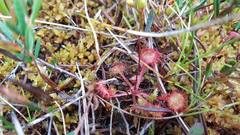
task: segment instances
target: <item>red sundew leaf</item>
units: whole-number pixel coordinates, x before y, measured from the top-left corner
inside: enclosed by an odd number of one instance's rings
[[[119,74],[123,73],[126,69],[126,65],[123,63],[114,63],[111,69],[110,70],[111,73],[114,74]]]
[[[154,65],[152,64],[157,64],[160,60],[161,56],[160,52],[157,51],[157,50],[150,48],[145,48],[141,50],[141,54],[140,59],[147,64]]]
[[[181,112],[185,111],[185,110],[187,106],[188,101],[187,99],[187,95],[185,93],[178,91],[174,91],[172,92],[171,93],[171,94],[167,96],[167,104],[169,108],[170,109],[176,112]]]
[[[140,83],[141,81],[142,83],[142,79],[140,75],[136,75],[132,76],[129,80],[133,83],[136,84],[138,79]]]
[[[95,85],[95,89],[99,95],[103,98],[108,100],[112,97],[114,96],[114,91],[113,93],[112,89],[108,89],[105,84],[101,81],[98,81]]]

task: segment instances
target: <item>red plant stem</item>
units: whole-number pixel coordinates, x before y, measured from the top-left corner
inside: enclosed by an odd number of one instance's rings
[[[161,78],[156,75],[157,76],[157,80],[160,85],[160,89],[162,93],[163,94],[167,94],[167,92],[164,86]],[[154,69],[153,69],[155,73],[159,73],[159,71],[157,65],[158,64],[155,64],[153,65]]]
[[[159,100],[166,101],[167,100],[167,96],[165,95],[161,96],[158,96],[157,99]]]
[[[132,89],[133,87],[133,86],[130,82],[125,76],[123,73],[120,73],[120,75],[123,79],[129,86],[131,90],[131,93],[133,93]],[[134,94],[131,94],[132,96],[133,102],[135,105],[136,101],[136,98]]]
[[[137,74],[136,76],[136,83],[134,87],[131,87],[131,91],[134,105],[136,102],[136,95],[140,94],[139,93],[139,86],[143,79],[143,76],[146,70],[146,68],[147,67],[143,66],[140,72],[139,78]]]
[[[189,128],[187,124],[186,126],[186,124],[180,116],[176,118],[177,120],[180,124],[184,132],[188,133],[189,132]],[[160,85],[162,88],[161,87],[162,91],[163,94],[167,94],[167,92],[164,86],[163,85],[161,78],[157,77],[158,79],[158,81]],[[154,70],[157,72],[155,73],[159,73],[157,66],[158,65],[154,65]],[[161,98],[159,97],[157,98],[160,100],[166,100],[166,96],[165,96]],[[178,112],[174,112],[174,114],[178,115]]]
[[[121,72],[119,73],[120,75],[126,83],[127,83],[131,90],[131,94],[132,93],[134,92],[132,88],[133,88],[133,86],[130,82],[125,76],[124,73]],[[134,94],[132,94],[133,103],[135,104],[136,102],[136,98]]]
[[[123,73],[119,73],[122,78],[125,82],[126,84],[127,82],[127,85],[131,88],[133,86]]]
[[[131,93],[123,93],[119,94],[115,94],[114,96],[111,97],[114,98],[121,97],[131,95]]]
[[[143,76],[147,68],[143,65],[140,72],[139,77],[139,79],[137,75],[136,77],[136,81],[135,90],[137,91],[139,88],[141,81],[142,83],[143,77]]]

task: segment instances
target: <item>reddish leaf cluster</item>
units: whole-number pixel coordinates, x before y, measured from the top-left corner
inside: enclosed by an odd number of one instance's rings
[[[149,48],[145,48],[141,50],[141,53],[140,58],[143,62],[147,64],[152,65],[156,64],[160,61],[161,55],[157,50]]]
[[[133,103],[134,110],[135,112],[149,116],[156,117],[161,117],[169,112],[173,111],[176,112],[182,112],[186,110],[188,102],[187,99],[187,95],[183,92],[178,91],[174,91],[169,94],[162,96],[158,96],[154,102],[155,103],[148,101],[149,94],[141,91],[139,87],[145,73],[148,69],[145,65],[146,64],[150,66],[154,69],[154,68],[160,61],[161,55],[157,50],[148,48],[145,48],[140,51],[140,60],[145,64],[141,64],[141,66],[140,73],[135,75],[131,78],[127,78],[124,73],[126,69],[126,65],[125,64],[120,62],[118,63],[114,63],[110,70],[108,71],[110,71],[112,75],[120,75],[120,76],[125,83],[129,86],[130,92],[127,92],[133,95]],[[103,98],[108,100],[114,97],[118,97],[119,95],[114,93],[112,89],[108,88],[104,83],[103,81],[98,81],[95,85],[95,89],[98,94]],[[140,100],[143,101],[138,103],[135,101],[138,101]],[[166,102],[159,102],[160,100],[164,101]],[[166,106],[165,108],[162,106]],[[124,94],[127,95],[129,94]],[[168,110],[167,112],[165,111]]]
[[[169,94],[165,96],[159,97],[158,98],[159,100],[163,100],[166,101],[168,108],[175,112],[182,112],[186,110],[188,102],[188,99],[186,94],[180,91],[174,91]]]
[[[95,85],[95,89],[98,94],[103,98],[108,100],[113,97],[115,93],[114,93],[112,89],[108,88],[107,87],[104,83],[103,81],[98,81]]]

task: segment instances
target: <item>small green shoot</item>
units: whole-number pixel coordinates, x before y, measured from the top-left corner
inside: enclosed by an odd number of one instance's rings
[[[34,23],[35,20],[41,7],[42,1],[43,0],[34,0],[32,8],[32,13],[30,18],[31,18],[32,23]]]
[[[14,129],[14,125],[5,118],[2,116],[0,116],[0,120],[2,123],[4,128],[9,130],[13,130]]]
[[[16,22],[15,23],[15,19],[5,22],[1,22],[0,20],[0,30],[3,34],[6,37],[7,41],[1,42],[3,44],[0,44],[0,48],[11,53],[17,57],[25,62],[30,62],[34,59],[32,58],[37,58],[39,55],[41,45],[39,44],[41,43],[39,39],[36,42],[35,37],[35,33],[32,25],[34,22],[36,18],[41,7],[42,0],[35,0],[32,5],[32,11],[30,17],[27,13],[26,9],[28,4],[23,0],[13,0],[14,14],[11,18],[16,18]],[[24,37],[19,39],[18,40],[19,37]],[[5,40],[3,37],[1,40]],[[10,45],[9,47],[5,45]]]
[[[220,11],[220,7],[221,1],[219,0],[214,0],[214,17],[217,17],[218,16]]]
[[[195,123],[190,129],[189,135],[203,135],[204,133],[204,129],[202,125],[203,124],[197,123]]]
[[[26,19],[26,11],[25,2],[21,0],[14,0],[14,10],[15,16],[17,20],[17,27],[20,31],[21,33],[19,34],[23,35],[25,34],[26,26],[27,26]]]
[[[9,10],[4,0],[0,0],[0,13],[2,13],[4,15],[9,15]]]

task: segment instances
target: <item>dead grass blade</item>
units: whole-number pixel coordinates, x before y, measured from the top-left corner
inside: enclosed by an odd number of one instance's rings
[[[45,103],[49,103],[53,101],[52,97],[51,97],[44,91],[40,88],[38,87],[33,86],[30,84],[25,84],[22,82],[12,79],[13,80],[10,80],[12,83],[21,87],[25,90],[29,92],[35,96],[39,101],[44,101]]]
[[[28,105],[30,102],[27,98],[19,94],[15,89],[11,89],[6,87],[0,86],[0,93],[10,101],[14,103]]]
[[[14,124],[15,128],[16,131],[18,135],[24,135],[24,132],[18,119],[15,113],[12,111],[11,114],[12,123]]]

